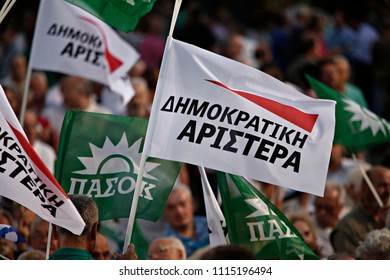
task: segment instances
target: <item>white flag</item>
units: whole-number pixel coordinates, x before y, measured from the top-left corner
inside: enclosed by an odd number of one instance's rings
[[[84,222],[74,205],[43,162],[36,153],[28,141],[9,103],[1,86],[0,87],[0,191],[0,195],[8,198],[28,208],[44,219],[69,230],[76,234],[81,234],[85,226]]]
[[[123,97],[123,103],[127,103],[134,96],[134,91],[130,83],[123,78],[139,58],[138,52],[130,45],[122,39],[119,36],[111,27],[89,13],[72,4],[59,0],[42,0],[40,4],[32,46],[30,63],[32,68],[80,76],[90,80],[98,82],[107,86],[113,91],[119,94]]]
[[[272,77],[251,67],[179,41],[172,38],[168,38],[162,66],[162,72],[159,78],[147,135],[151,140],[147,152],[148,156],[189,163],[230,173],[317,195],[323,195],[335,126],[335,101],[313,99]]]
[[[203,192],[206,212],[207,221],[209,230],[209,239],[211,248],[227,244],[227,239],[225,235],[225,231],[227,234],[226,226],[226,222],[222,212],[209,183],[207,177],[204,167],[199,167],[199,173],[200,171]]]

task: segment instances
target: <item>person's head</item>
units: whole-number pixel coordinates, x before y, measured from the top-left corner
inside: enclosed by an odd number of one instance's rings
[[[30,88],[33,93],[34,99],[34,100],[43,101],[45,100],[46,94],[48,90],[48,83],[46,74],[43,72],[33,72],[31,75]]]
[[[109,260],[111,257],[110,250],[107,238],[103,235],[101,233],[97,232],[96,238],[96,242],[92,253],[92,257],[96,260]]]
[[[32,248],[33,249],[46,252],[48,239],[49,226],[49,222],[39,217],[37,217],[33,222],[31,227],[30,240],[30,244]],[[49,254],[52,254],[54,251],[58,249],[58,241],[51,237],[50,250]]]
[[[350,64],[346,57],[345,57],[341,55],[338,55],[333,57],[333,60],[338,70],[340,81],[341,84],[345,84],[349,81],[351,73]]]
[[[152,260],[186,260],[186,251],[184,246],[181,240],[177,238],[172,236],[173,237],[161,237],[154,240],[150,243],[148,251],[148,258]]]
[[[318,225],[322,228],[334,228],[339,220],[339,215],[342,209],[344,201],[344,194],[343,190],[339,184],[335,182],[327,182],[325,186],[324,195],[323,197],[315,197],[314,205],[315,209],[315,217]]]
[[[370,180],[383,204],[386,205],[388,204],[390,193],[390,169],[386,167],[382,166],[372,166],[367,172],[368,177]],[[361,196],[361,200],[365,208],[372,214],[377,216],[380,207],[374,195],[368,185],[366,180],[362,180]]]
[[[83,78],[74,76],[66,76],[60,81],[60,86],[61,92],[64,98],[64,103],[67,108],[71,110],[75,110],[80,109],[82,110],[87,108],[90,103],[89,99],[92,93],[92,86],[91,82]]]
[[[3,89],[5,93],[6,97],[14,112],[17,116],[19,114],[20,106],[20,97],[19,99],[16,92],[12,87],[4,86],[3,85]]]
[[[334,171],[341,167],[342,158],[345,156],[345,151],[346,151],[344,146],[337,144],[333,144],[332,147],[330,158],[329,167],[329,171]]]
[[[253,252],[252,252],[246,248],[242,247],[238,245],[223,245],[212,248],[204,253],[200,256],[200,260],[256,260],[256,257]]]
[[[17,260],[44,260],[46,259],[46,255],[44,251],[38,250],[29,250],[24,252],[18,256]]]
[[[25,56],[20,54],[18,54],[11,60],[10,67],[10,73],[13,80],[17,82],[21,82],[25,80],[26,76],[27,68],[27,61]]]
[[[328,256],[327,260],[355,260],[355,258],[349,254],[344,252],[337,252],[333,254],[329,256]]]
[[[300,213],[297,213],[290,216],[289,219],[292,224],[298,231],[302,237],[304,242],[316,253],[318,253],[317,243],[317,239],[316,230],[313,222],[308,214],[304,212]]]
[[[145,78],[139,77],[132,77],[131,82],[135,92],[135,95],[129,103],[127,108],[129,116],[144,117],[148,117],[151,104],[151,95],[149,86]]]
[[[16,223],[20,225],[22,223],[26,225],[31,226],[32,223],[36,217],[36,214],[32,211],[24,206],[16,202],[13,202],[12,205],[12,214],[16,221]]]
[[[334,90],[339,91],[340,89],[341,84],[341,80],[339,70],[335,62],[332,58],[326,58],[321,60],[318,64],[319,72],[319,81],[323,83]]]
[[[0,238],[0,254],[9,259],[14,259],[14,251],[13,247],[14,245],[13,241],[5,239],[6,238]],[[14,226],[14,220],[11,213],[1,208],[0,209],[0,224],[11,225],[9,226]]]
[[[34,144],[38,137],[38,133],[37,129],[38,123],[38,118],[35,112],[29,109],[28,108],[25,112],[23,128],[25,132],[27,137],[31,144]]]
[[[78,194],[70,194],[69,197],[78,211],[85,223],[85,226],[83,231],[80,235],[76,235],[66,229],[59,226],[54,227],[54,236],[58,239],[60,248],[67,247],[72,247],[81,248],[86,250],[92,253],[96,241],[96,237],[98,222],[98,209],[96,204],[92,198],[86,195]]]
[[[374,230],[368,233],[364,241],[357,247],[356,252],[357,259],[366,260],[390,260],[390,230],[386,228],[383,228],[379,230]]]
[[[194,208],[193,200],[191,192],[188,186],[184,185],[176,185],[173,189],[167,200],[164,212],[165,217],[174,230],[181,231],[186,229],[193,224]]]

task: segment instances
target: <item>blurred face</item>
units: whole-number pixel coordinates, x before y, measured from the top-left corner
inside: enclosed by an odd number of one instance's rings
[[[193,221],[193,205],[192,200],[189,194],[184,190],[173,190],[167,201],[165,209],[164,214],[166,218],[175,230],[184,229],[191,225]]]
[[[17,80],[21,80],[25,78],[27,67],[26,59],[22,56],[17,56],[12,60],[11,65],[11,74],[13,78]]]
[[[147,87],[140,83],[133,83],[133,87],[135,92],[135,94],[131,102],[137,105],[138,106],[143,106],[147,107],[150,103],[149,98],[149,92]]]
[[[33,92],[34,94],[34,98],[35,98],[40,100],[45,98],[47,90],[47,84],[45,80],[41,77],[42,76],[36,75],[32,77],[30,83],[30,88]]]
[[[97,233],[95,246],[93,251],[92,254],[93,258],[96,260],[109,260],[110,258],[110,252],[109,245],[107,240],[102,234],[98,233]]]
[[[27,137],[33,145],[37,138],[37,129],[36,129],[38,122],[36,115],[32,112],[31,111],[27,111],[25,114],[25,116],[24,127],[23,127]]]
[[[378,194],[384,205],[387,205],[389,201],[390,191],[390,169],[382,167],[378,167],[370,171],[370,179],[375,189]],[[380,208],[374,196],[367,186],[363,189],[362,197],[366,204],[371,210],[376,211]]]
[[[152,260],[177,260],[182,259],[182,256],[180,250],[172,246],[171,242],[169,240],[161,239],[157,239],[152,242],[149,247],[148,254],[148,258]]]
[[[75,85],[77,83],[77,79],[72,77],[69,77],[65,79],[61,85],[61,92],[63,96],[64,100],[64,103],[67,108],[71,110],[75,110],[79,109],[79,97],[80,93],[77,89]]]
[[[337,68],[339,72],[339,77],[342,83],[346,83],[349,80],[350,76],[350,71],[349,66],[346,61],[341,60],[337,60],[336,65]]]
[[[0,238],[0,254],[1,254],[9,259],[13,259],[14,257],[14,252],[13,250],[14,242],[10,240],[8,240],[4,238]],[[11,222],[7,217],[0,214],[0,224],[12,225],[11,224]]]
[[[341,161],[344,155],[344,151],[345,151],[344,147],[340,145],[334,144],[332,147],[330,160],[329,167],[331,171],[338,168],[341,164]]]
[[[321,67],[321,71],[320,78],[321,82],[335,90],[338,90],[340,86],[340,78],[339,71],[335,64],[329,63],[326,64]]]
[[[301,220],[298,220],[293,223],[294,227],[298,230],[301,235],[303,239],[306,244],[314,244],[315,242],[315,237],[309,226],[305,221]]]
[[[338,222],[339,218],[339,214],[341,210],[341,206],[339,202],[339,195],[337,190],[333,189],[325,189],[324,197],[316,197],[314,205],[315,207],[315,215],[318,225],[322,228],[332,227],[331,228],[335,227]]]
[[[9,102],[13,110],[13,111],[17,113],[19,108],[19,102],[17,97],[14,91],[10,89],[6,89],[5,92],[7,99]]]
[[[13,206],[13,215],[15,218],[19,223],[22,221],[27,225],[31,225],[36,216],[36,214],[32,211],[25,207],[17,203],[16,202]]]
[[[41,221],[34,225],[34,226],[31,233],[31,241],[30,239],[31,247],[34,249],[40,250],[46,252],[47,247],[49,224],[47,221]],[[58,249],[58,245],[57,240],[55,240],[52,236],[50,246],[50,253],[48,254],[51,254]]]

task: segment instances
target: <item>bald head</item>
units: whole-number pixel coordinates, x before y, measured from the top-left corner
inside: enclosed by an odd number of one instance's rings
[[[148,254],[148,258],[152,260],[182,260],[186,259],[186,253],[185,248],[181,240],[175,237],[168,237],[166,238],[158,238],[152,241],[149,247]]]
[[[383,205],[387,205],[389,200],[390,192],[390,169],[386,167],[382,166],[374,166],[367,171],[367,174],[374,188],[381,200]],[[376,199],[370,188],[365,180],[363,180],[362,187],[362,201],[364,205],[369,211],[373,213],[377,212],[380,208]]]
[[[108,241],[105,236],[98,232],[97,233],[95,246],[93,250],[92,255],[95,260],[109,260],[110,258],[110,251]]]

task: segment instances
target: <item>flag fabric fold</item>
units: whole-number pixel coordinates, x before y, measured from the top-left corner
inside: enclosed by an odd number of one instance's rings
[[[14,242],[19,242],[24,243],[25,241],[23,237],[18,234],[16,228],[13,227],[8,225],[2,224],[0,224],[0,238],[1,238],[13,241]]]
[[[307,75],[307,78],[312,88],[320,99],[325,99],[337,101],[336,110],[336,122],[334,139],[334,143],[340,144],[346,147],[351,152],[356,152],[365,150],[381,143],[390,142],[390,123],[369,110],[363,107],[351,99],[341,94],[313,78]]]
[[[81,234],[84,228],[85,224],[77,210],[67,195],[52,174],[39,157],[27,139],[21,126],[10,105],[2,88],[0,86],[0,180],[2,183],[0,187],[0,195],[8,198],[28,208],[47,221],[65,228],[76,234]]]
[[[326,100],[317,100],[300,93],[290,86],[256,69],[172,38],[168,37],[159,79],[156,90],[148,132],[151,142],[148,155],[169,160],[175,160],[260,180],[293,189],[322,196],[325,182],[334,132],[334,118],[335,102]]]
[[[134,30],[137,25],[140,18],[151,11],[156,0],[87,0],[65,0],[81,8],[97,17],[111,26],[126,33],[130,31]]]
[[[127,73],[139,58],[139,53],[130,45],[119,36],[116,31],[96,17],[74,5],[60,0],[42,0],[40,4],[31,50],[30,63],[32,68],[47,71],[52,71],[72,75],[80,76],[107,86],[114,92],[120,94],[125,104],[133,97],[134,91],[127,78]]]
[[[219,189],[221,193],[222,204],[227,224],[227,228],[231,244],[240,245],[250,250],[256,255],[257,259],[277,259],[281,260],[304,259],[310,259],[315,260],[320,258],[304,243],[299,233],[279,209],[269,201],[253,186],[248,181],[242,177],[221,172],[217,172],[217,177]]]
[[[210,246],[211,248],[219,246],[228,244],[226,234],[226,222],[222,212],[216,198],[208,181],[206,173],[204,167],[198,167],[201,175],[201,180],[206,212],[207,221],[209,230],[209,234]]]
[[[58,180],[68,194],[85,194],[92,197],[98,205],[99,211],[99,220],[104,220],[116,218],[128,218],[130,212],[137,176],[139,171],[144,139],[148,123],[147,119],[123,116],[93,113],[78,111],[67,111],[61,131],[58,152],[58,159],[55,173]],[[161,215],[167,199],[181,168],[181,163],[152,158],[148,158],[145,165],[141,193],[139,199],[136,217],[152,221],[156,221]]]

